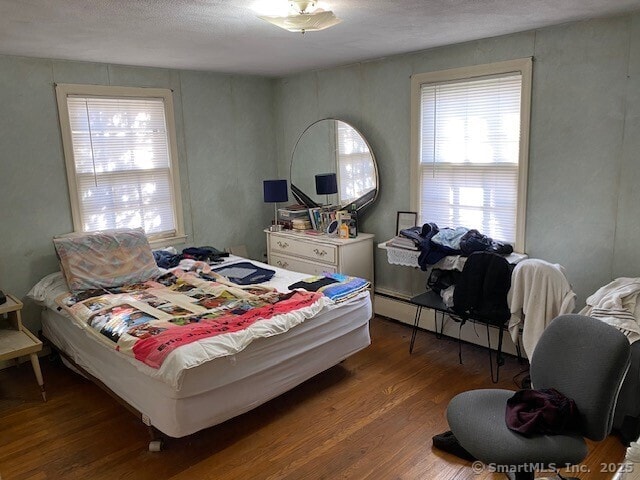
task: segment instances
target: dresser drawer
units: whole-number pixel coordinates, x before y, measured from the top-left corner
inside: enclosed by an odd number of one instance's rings
[[[337,271],[336,267],[328,265],[324,265],[306,261],[302,259],[283,256],[275,254],[271,254],[270,259],[270,264],[285,269],[312,275],[320,275],[324,272],[329,272],[334,273]]]
[[[312,260],[330,264],[337,264],[337,246],[318,243],[316,242],[307,242],[284,236],[280,236],[276,234],[272,234],[270,244],[271,253],[276,253],[290,255],[298,257],[304,257]]]

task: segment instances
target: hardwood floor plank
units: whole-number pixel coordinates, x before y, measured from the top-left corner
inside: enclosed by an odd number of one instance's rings
[[[449,400],[459,392],[476,388],[516,388],[513,378],[524,368],[508,356],[497,386],[490,382],[487,350],[473,345],[463,345],[463,365],[458,364],[458,343],[450,338],[436,339],[432,333],[420,332],[412,355],[407,352],[411,328],[377,317],[371,323],[372,345],[338,365],[252,411],[219,425],[180,439],[169,439],[162,453],[147,452],[148,436],[146,428],[128,411],[96,386],[57,363],[42,360],[43,371],[50,400],[43,404],[30,367],[13,367],[0,372],[0,475],[3,480],[52,479],[210,480],[389,479],[435,479],[484,480],[504,477],[486,471],[474,475],[469,462],[432,448],[431,437],[448,429],[445,412]],[[580,475],[583,480],[609,479],[600,465],[621,462],[625,448],[616,436],[611,436],[604,441],[590,446],[590,455],[583,464],[592,471]]]

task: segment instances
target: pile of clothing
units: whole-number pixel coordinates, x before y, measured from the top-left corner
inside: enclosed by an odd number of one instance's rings
[[[354,297],[370,288],[370,284],[367,280],[338,273],[326,272],[319,276],[309,277],[288,286],[289,290],[302,289],[312,292],[320,292],[327,297],[337,303],[343,302]]]
[[[154,258],[158,267],[167,269],[175,267],[179,264],[182,259],[191,259],[199,261],[204,261],[208,263],[219,263],[223,260],[221,259],[229,256],[229,253],[218,250],[214,247],[206,246],[200,247],[189,247],[182,250],[182,253],[178,253],[173,249],[157,250],[153,251]]]
[[[631,344],[640,340],[640,278],[621,277],[600,288],[586,300],[586,306],[579,313],[583,315],[587,315],[600,320],[615,327],[627,336]]]
[[[418,261],[422,270],[427,270],[429,266],[436,263],[446,256],[453,255],[468,256],[475,252],[490,252],[507,255],[513,252],[513,247],[509,244],[496,241],[474,229],[464,227],[448,228],[439,228],[436,224],[431,222],[423,225],[401,230],[399,235],[413,240],[420,251]]]

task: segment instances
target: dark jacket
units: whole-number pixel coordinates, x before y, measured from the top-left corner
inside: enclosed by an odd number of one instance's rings
[[[510,317],[510,311],[507,301],[507,296],[511,283],[511,269],[506,259],[497,254],[489,252],[475,252],[468,257],[453,294],[453,309],[463,317],[471,317],[495,325],[503,325]]]

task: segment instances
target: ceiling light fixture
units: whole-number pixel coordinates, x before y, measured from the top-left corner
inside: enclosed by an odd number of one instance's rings
[[[292,32],[299,32],[303,34],[307,31],[319,31],[334,26],[342,21],[335,16],[332,11],[326,11],[321,8],[316,8],[317,2],[315,1],[293,0],[289,2],[290,8],[290,13],[285,16],[258,16],[262,19],[279,27]]]

